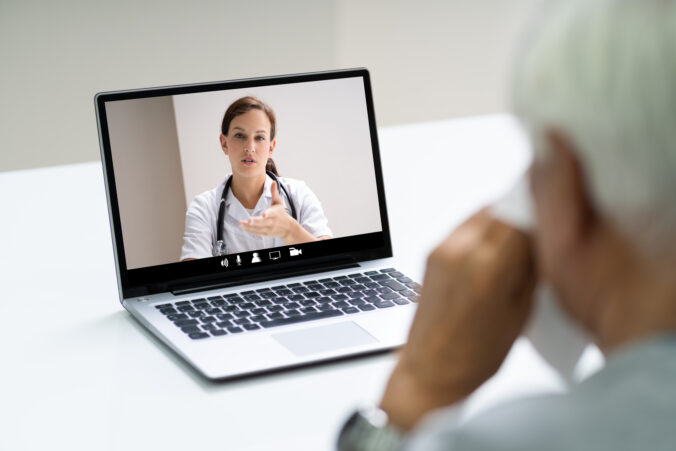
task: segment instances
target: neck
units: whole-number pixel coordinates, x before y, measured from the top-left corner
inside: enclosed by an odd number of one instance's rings
[[[594,293],[604,298],[597,312],[595,326],[599,346],[606,352],[633,341],[653,335],[670,331],[676,331],[676,283],[673,276],[676,271],[676,263],[673,259],[667,260],[647,257],[620,244],[613,254],[613,261],[606,262],[609,273],[605,274],[612,283],[607,285],[609,289],[604,293]]]
[[[256,205],[263,192],[266,179],[266,175],[264,172],[261,176],[255,177],[239,177],[233,173],[231,185],[230,187],[233,194],[246,209],[253,209]]]

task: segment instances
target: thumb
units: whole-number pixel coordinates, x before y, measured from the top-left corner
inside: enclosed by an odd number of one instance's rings
[[[283,203],[278,190],[276,181],[273,181],[271,185],[271,206],[282,205],[283,207]]]

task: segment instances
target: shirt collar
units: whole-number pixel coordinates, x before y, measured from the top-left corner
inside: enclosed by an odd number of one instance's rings
[[[261,202],[264,202],[265,208],[271,203],[271,193],[270,189],[273,181],[271,177],[266,174],[266,179],[264,185],[263,192],[256,205],[254,208],[254,211],[258,211],[262,205],[261,206]],[[228,194],[226,198],[226,208],[229,208],[234,201],[241,206],[241,203],[235,198],[230,189]],[[224,188],[225,184],[232,174],[228,174],[221,186],[220,192]]]

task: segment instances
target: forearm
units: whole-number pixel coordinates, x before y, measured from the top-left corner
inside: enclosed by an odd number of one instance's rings
[[[293,221],[286,235],[281,237],[283,242],[287,245],[290,245],[308,242],[316,241],[319,239],[313,235],[301,226],[297,221]]]

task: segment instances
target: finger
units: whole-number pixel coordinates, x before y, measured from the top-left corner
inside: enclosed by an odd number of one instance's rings
[[[271,185],[271,204],[272,206],[279,205],[283,205],[282,199],[281,198],[279,194],[277,183],[276,181],[273,181]]]
[[[246,223],[240,223],[240,228],[245,231],[252,234],[266,236],[270,236],[271,231],[269,227],[264,225],[254,225]]]

